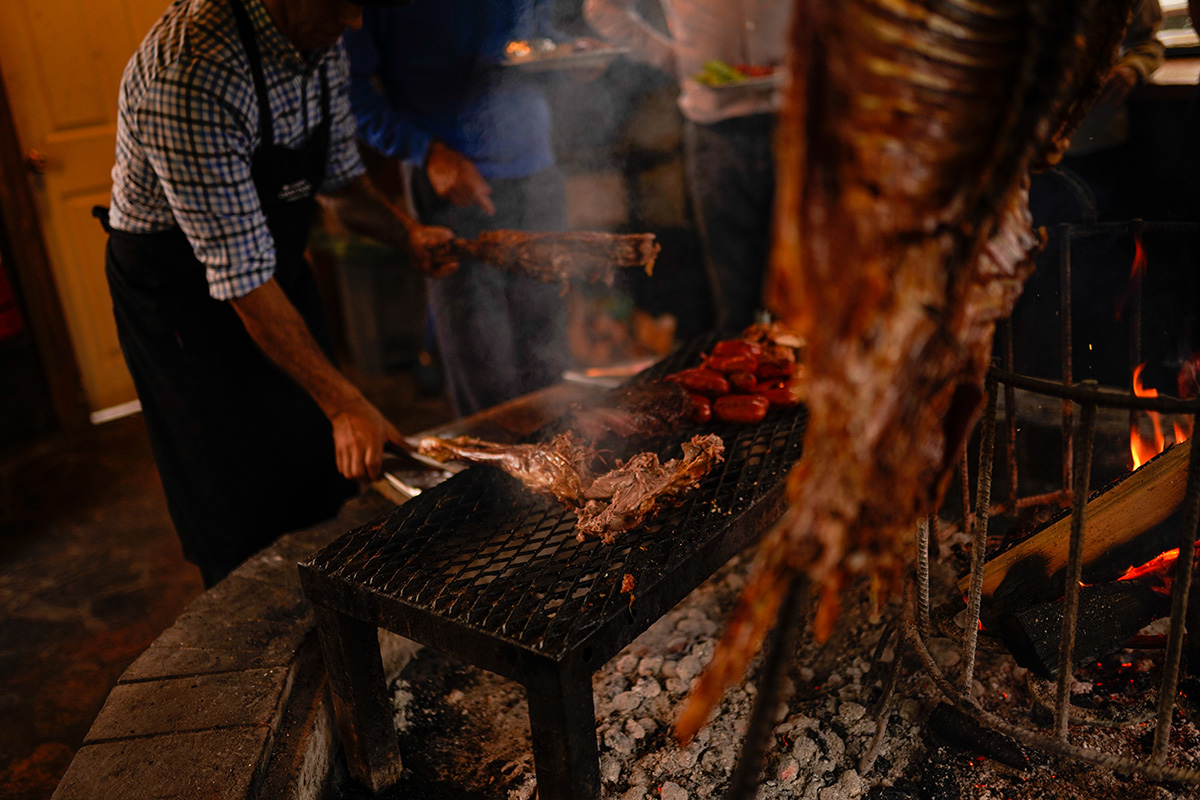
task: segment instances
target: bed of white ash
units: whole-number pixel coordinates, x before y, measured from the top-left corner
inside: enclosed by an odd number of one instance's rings
[[[876,705],[887,669],[872,670],[872,658],[885,626],[867,621],[865,596],[851,596],[832,640],[820,646],[801,635],[785,685],[757,796],[758,800],[850,800],[864,796],[881,800],[1041,800],[1045,798],[1147,800],[1200,797],[1195,788],[1122,778],[1100,768],[1058,763],[1025,749],[1017,751],[1029,762],[1019,769],[946,736],[928,721],[941,696],[913,657],[906,659],[874,765],[860,773],[860,763],[876,730]],[[593,676],[602,795],[607,800],[707,800],[725,797],[756,694],[761,658],[752,663],[747,679],[729,690],[709,725],[685,748],[675,742],[670,730],[688,692],[709,658],[746,579],[749,553],[727,564]],[[536,796],[526,704],[521,686],[427,649],[421,650],[391,687],[405,773],[393,796],[429,800],[525,800]],[[1036,713],[1026,673],[1003,654],[980,654],[974,693],[985,707],[1032,727]],[[1075,742],[1133,755],[1143,752],[1148,726],[1125,728],[1082,728],[1072,731]],[[963,540],[953,535],[941,545],[946,563],[935,565],[934,596],[949,591],[959,571],[965,571]],[[1172,739],[1170,763],[1200,767],[1200,733],[1181,718]],[[959,654],[948,640],[933,640],[930,650],[952,681],[961,669]],[[333,794],[346,800],[362,796],[345,779],[337,781]],[[882,660],[893,660],[893,648],[887,647]]]

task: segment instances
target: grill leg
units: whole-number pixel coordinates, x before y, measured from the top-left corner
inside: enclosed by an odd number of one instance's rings
[[[314,608],[339,731],[352,778],[377,794],[397,783],[401,773],[401,761],[382,664],[376,626],[315,604]]]
[[[600,797],[600,786],[595,714],[590,672],[576,672],[565,669],[548,669],[543,673],[525,681],[528,700],[538,800],[592,800]]]

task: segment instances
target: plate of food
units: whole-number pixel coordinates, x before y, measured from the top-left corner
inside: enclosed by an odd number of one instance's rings
[[[780,83],[782,72],[774,65],[731,64],[719,59],[711,59],[705,62],[701,70],[692,76],[693,80],[711,88],[723,91],[743,91],[773,88]]]
[[[506,45],[505,58],[500,62],[500,66],[534,72],[586,68],[605,68],[618,57],[628,53],[628,48],[611,46],[593,39],[581,38],[559,43],[544,37],[526,40],[512,40]]]

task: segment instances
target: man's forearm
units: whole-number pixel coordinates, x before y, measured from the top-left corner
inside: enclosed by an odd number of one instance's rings
[[[315,400],[327,417],[331,419],[346,407],[362,400],[362,394],[329,361],[312,336],[303,319],[273,278],[244,296],[231,301],[249,334],[262,351],[286,372]]]
[[[231,302],[252,338],[264,352],[310,394],[330,421],[337,469],[345,478],[379,478],[385,441],[400,442],[400,434],[361,393],[330,363],[313,338],[304,321],[273,278],[244,296]]]
[[[407,249],[411,246],[410,235],[417,223],[400,210],[390,205],[363,175],[333,192],[318,195],[319,201],[351,231],[401,249]]]

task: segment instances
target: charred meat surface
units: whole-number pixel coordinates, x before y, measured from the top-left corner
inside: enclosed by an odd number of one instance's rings
[[[696,436],[682,445],[684,457],[661,463],[655,453],[639,453],[610,471],[597,475],[591,470],[597,453],[590,445],[580,445],[570,432],[556,436],[550,443],[507,445],[466,437],[447,439],[428,437],[421,440],[419,447],[421,454],[443,461],[457,460],[494,466],[516,478],[533,492],[551,497],[577,514],[576,532],[581,540],[588,535],[598,536],[606,543],[611,543],[619,533],[642,524],[665,504],[672,502],[697,485],[713,466],[723,460],[724,445],[720,437],[712,434]]]
[[[677,734],[686,739],[698,729],[728,683],[741,674],[773,621],[793,575],[803,572],[821,589],[814,634],[827,637],[836,619],[840,586],[853,575],[869,575],[877,597],[896,591],[917,519],[934,512],[980,409],[996,321],[1009,314],[1031,269],[1041,237],[1033,231],[1026,201],[1029,169],[1052,160],[1113,57],[1131,2],[1118,0],[951,0],[928,2],[797,0],[793,20],[790,74],[776,142],[777,181],[775,238],[767,293],[769,307],[806,341],[802,391],[810,414],[802,458],[789,480],[789,509],[762,541],[750,582],[708,669],[678,723]]]
[[[682,444],[683,457],[662,464],[655,453],[639,453],[617,468],[599,476],[585,490],[586,505],[577,512],[579,519],[576,528],[580,539],[588,534],[599,536],[605,543],[611,543],[620,532],[643,524],[661,505],[673,501],[697,485],[713,466],[723,460],[724,444],[718,435],[695,435],[691,440]]]
[[[583,505],[584,490],[593,480],[591,464],[597,455],[592,447],[581,444],[569,433],[565,433],[544,444],[501,444],[464,436],[447,439],[427,437],[420,440],[418,447],[420,453],[442,462],[457,461],[489,465],[501,469],[519,480],[531,491],[552,497],[569,508],[577,508]]]
[[[566,283],[570,278],[612,284],[617,269],[643,267],[648,275],[661,248],[655,241],[655,235],[647,233],[626,235],[594,232],[534,233],[510,230],[486,231],[474,240],[455,239],[432,254],[435,261],[479,261],[489,263],[501,269],[548,283]]]

